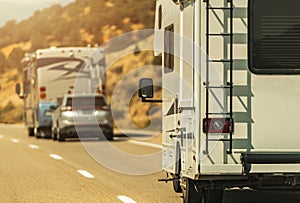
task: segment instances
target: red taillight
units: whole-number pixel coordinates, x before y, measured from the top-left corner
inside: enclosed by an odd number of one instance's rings
[[[205,117],[203,120],[203,133],[206,133],[208,129],[209,134],[210,133],[228,133],[233,132],[233,121],[229,118],[209,118],[207,121]],[[209,127],[207,128],[207,123]]]
[[[46,91],[46,87],[42,86],[44,87],[40,87],[40,92],[45,92]]]
[[[95,110],[110,110],[110,107],[108,106],[95,106]]]
[[[45,99],[47,95],[45,94],[47,93],[41,93],[40,95],[40,99]]]
[[[46,94],[46,87],[42,86],[41,88],[40,86],[40,99],[45,99],[47,95]]]
[[[108,106],[101,106],[101,110],[110,110],[110,107]]]

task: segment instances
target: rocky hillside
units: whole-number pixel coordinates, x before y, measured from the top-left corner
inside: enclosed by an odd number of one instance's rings
[[[123,33],[141,29],[153,28],[155,1],[141,0],[142,1],[130,0],[79,0],[66,6],[54,5],[41,11],[36,11],[33,16],[18,23],[14,20],[7,22],[4,26],[0,28],[0,71],[4,72],[12,68],[21,68],[20,60],[25,52],[35,51],[36,49],[45,48],[52,46],[85,46],[88,44],[102,44]]]
[[[131,31],[142,29],[153,28],[155,1],[141,0],[142,1],[130,0],[79,0],[66,6],[55,5],[40,11],[36,11],[33,16],[18,23],[15,21],[10,21],[0,28],[0,70],[1,74],[0,81],[1,88],[0,95],[2,99],[0,102],[0,122],[21,122],[23,112],[22,109],[22,102],[14,93],[14,87],[16,82],[21,81],[21,75],[22,65],[20,62],[25,53],[34,51],[40,48],[46,48],[52,46],[85,46],[88,44],[93,44],[104,45],[115,37]],[[134,49],[136,45],[129,44],[125,40],[115,46],[106,46],[108,53],[107,57],[118,55],[122,56],[108,66],[107,73],[108,96],[111,101],[116,85],[127,75],[132,71],[146,65],[158,64],[159,60],[154,58],[152,51],[143,51],[136,53],[129,53],[125,55],[120,55],[124,49]],[[128,124],[126,115],[129,114],[134,125],[144,127],[149,124],[149,120],[148,116],[152,105],[148,104],[140,104],[136,99],[129,102],[130,106],[128,114],[118,107],[114,107],[120,116],[120,123]],[[138,35],[132,34],[131,40],[138,41],[146,41],[152,45],[153,42],[150,34]],[[151,112],[151,118],[155,120],[160,119],[160,113],[156,110]],[[154,73],[155,80],[160,80],[160,73]],[[160,89],[157,87],[157,95],[160,96]],[[140,74],[136,74],[136,80],[138,80]],[[135,89],[138,83],[132,83]],[[129,97],[134,99],[136,94]],[[124,90],[130,89],[129,86]],[[119,98],[119,102],[123,99]]]
[[[73,45],[84,45],[88,43],[102,43],[107,40],[122,33],[143,28],[153,28],[155,1],[141,0],[142,1],[130,0],[79,0],[66,6],[55,5],[40,11],[36,11],[33,16],[19,23],[13,20],[6,23],[0,30],[1,39],[0,40],[0,48],[15,43],[32,42],[32,50],[43,47],[47,47],[50,45],[58,45],[62,46]]]

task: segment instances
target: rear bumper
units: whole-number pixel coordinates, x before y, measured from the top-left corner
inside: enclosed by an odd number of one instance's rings
[[[275,153],[261,153],[257,152],[255,153],[251,152],[253,153],[242,153],[241,156],[241,160],[243,164],[299,164],[300,162],[300,153],[285,152]]]
[[[271,169],[272,168],[276,168],[272,170],[278,172],[299,172],[300,160],[300,153],[290,152],[251,152],[247,153],[245,152],[241,154],[241,161],[243,166],[243,170],[245,174],[246,173],[258,171],[267,171]]]
[[[64,135],[65,138],[89,137],[93,137],[97,136],[98,137],[102,135],[104,135],[108,133],[112,133],[113,129],[111,126],[107,125],[73,125],[69,126],[65,126],[64,128],[60,129],[60,133]]]

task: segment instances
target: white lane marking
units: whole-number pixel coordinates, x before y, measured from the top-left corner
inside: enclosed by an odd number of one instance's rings
[[[54,159],[58,160],[62,160],[63,158],[60,156],[56,154],[50,154],[49,156]]]
[[[126,196],[120,195],[118,196],[117,196],[119,200],[120,200],[124,203],[135,203],[137,202],[132,199]]]
[[[132,144],[145,146],[155,148],[161,149],[164,147],[161,145],[151,143],[138,141],[134,140],[128,140],[127,142],[131,143]]]
[[[11,142],[15,143],[19,143],[19,140],[17,139],[11,139]]]
[[[5,137],[2,135],[0,135],[0,139],[3,139]]]
[[[29,147],[32,149],[39,149],[39,146],[31,144],[29,144]]]
[[[83,176],[90,179],[94,178],[94,176],[90,173],[88,171],[82,170],[77,170],[77,172],[81,174]]]

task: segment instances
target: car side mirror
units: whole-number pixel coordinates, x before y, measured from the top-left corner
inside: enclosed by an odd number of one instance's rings
[[[52,105],[51,107],[50,105],[50,110],[55,111],[57,108],[57,106]]]
[[[143,99],[149,98],[153,98],[153,80],[150,78],[142,78],[139,82],[139,97]]]

